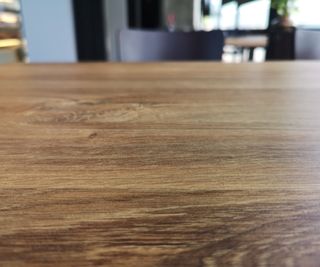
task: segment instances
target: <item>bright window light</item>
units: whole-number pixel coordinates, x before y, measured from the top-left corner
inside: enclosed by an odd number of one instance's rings
[[[319,14],[320,6],[320,1],[318,0],[297,0],[297,11],[293,13],[292,18],[293,21],[296,26],[319,27],[320,27],[320,18]]]
[[[222,6],[221,11],[220,24],[220,28],[223,30],[231,29],[235,29],[236,25],[237,8],[237,4],[234,0],[233,2],[231,2]]]
[[[270,7],[270,1],[268,0],[257,0],[242,5],[240,6],[239,23],[239,29],[243,29],[247,30],[254,29],[264,29],[268,28],[269,21]]]

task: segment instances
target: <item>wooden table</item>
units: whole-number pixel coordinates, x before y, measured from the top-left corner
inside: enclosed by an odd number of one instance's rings
[[[268,37],[265,35],[248,35],[246,36],[237,36],[229,37],[225,38],[225,44],[227,45],[239,47],[244,48],[256,48],[261,47],[263,48],[267,46],[268,44]]]
[[[268,44],[268,36],[266,35],[247,35],[245,36],[232,36],[225,38],[225,45],[232,46],[237,48],[241,50],[242,54],[244,49],[246,49],[249,51],[249,55],[248,59],[252,62],[254,55],[254,50],[257,48],[266,48]]]
[[[0,266],[225,266],[319,266],[320,255],[320,63],[278,63],[230,65],[207,63],[165,63],[161,64],[108,64],[8,66],[0,66]]]

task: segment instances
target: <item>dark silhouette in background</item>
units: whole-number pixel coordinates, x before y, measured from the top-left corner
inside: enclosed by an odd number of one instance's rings
[[[193,60],[221,60],[224,43],[224,39],[222,31],[200,32],[172,32],[156,31],[134,30],[123,30],[120,34],[120,57],[122,61],[159,61],[166,60],[170,61]]]
[[[89,0],[73,0],[74,13],[76,33],[77,48],[78,58],[79,61],[103,61],[107,60],[105,38],[105,26],[103,2],[102,0],[87,1]]]

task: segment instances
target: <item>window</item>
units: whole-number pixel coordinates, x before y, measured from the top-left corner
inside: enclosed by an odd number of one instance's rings
[[[252,30],[267,29],[269,22],[270,4],[270,0],[243,0],[239,2],[244,4],[238,5],[238,2],[234,0],[211,0],[211,15],[205,18],[205,29],[212,29],[216,28],[224,30],[242,29],[243,30]]]
[[[225,4],[221,7],[220,25],[220,29],[226,30],[229,29],[235,29],[237,26],[237,13],[238,7],[236,1],[232,1],[232,2]]]
[[[252,1],[244,4],[240,6],[239,11],[239,29],[249,30],[264,29],[268,28],[269,23],[270,5],[270,0],[255,0],[257,1]]]
[[[293,21],[296,26],[319,27],[320,27],[320,18],[319,14],[320,6],[320,1],[318,0],[297,0],[297,11],[293,13],[292,18]]]

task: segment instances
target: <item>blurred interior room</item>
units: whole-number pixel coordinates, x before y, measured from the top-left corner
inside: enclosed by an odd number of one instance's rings
[[[317,42],[320,19],[318,12],[320,5],[316,0],[300,0],[288,1],[285,9],[278,4],[282,1],[272,0],[126,0],[98,0],[94,1],[74,0],[39,1],[35,0],[0,0],[0,63],[29,62],[67,62],[90,61],[121,61],[121,47],[120,32],[126,30],[137,30],[149,32],[187,33],[221,31],[224,39],[221,61],[230,63],[251,62],[263,62],[267,60],[292,60],[300,58],[312,59],[318,55],[316,44],[309,50],[310,42]]]

